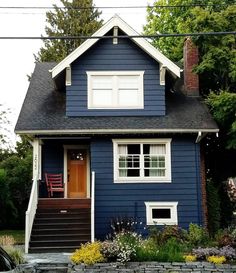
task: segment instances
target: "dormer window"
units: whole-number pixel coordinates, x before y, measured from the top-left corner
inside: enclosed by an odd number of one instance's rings
[[[141,109],[144,107],[143,88],[143,79],[144,71],[91,71],[87,72],[88,82],[88,109]]]

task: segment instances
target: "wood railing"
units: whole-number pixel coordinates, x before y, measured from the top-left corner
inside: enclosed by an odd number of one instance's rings
[[[96,172],[92,171],[92,175],[91,188],[91,242],[94,242],[95,236],[95,173]]]
[[[36,212],[38,200],[38,181],[36,178],[32,180],[34,181],[33,182],[28,207],[26,212],[25,227],[25,253],[28,253],[29,245],[30,238],[34,219]]]

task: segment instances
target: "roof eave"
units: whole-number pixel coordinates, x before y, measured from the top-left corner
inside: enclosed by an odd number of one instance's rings
[[[137,129],[92,129],[90,130],[86,129],[80,130],[74,129],[72,130],[15,130],[15,133],[20,134],[28,134],[37,135],[41,134],[52,135],[64,135],[71,134],[69,135],[84,134],[128,134],[126,133],[133,134],[137,134]],[[147,134],[154,133],[184,133],[200,133],[198,132],[207,133],[218,133],[219,129],[218,128],[206,129],[197,128],[195,129],[140,129],[139,128],[138,133],[143,133]]]
[[[146,39],[142,38],[130,38],[148,54],[152,57],[158,62],[167,67],[168,70],[178,77],[180,77],[181,69],[175,64],[165,56],[157,49],[150,44]],[[59,74],[74,61],[81,55],[86,51],[100,39],[98,38],[94,38],[92,39],[88,39],[52,69],[50,71],[53,79]],[[135,30],[124,21],[117,15],[115,15],[97,31],[92,35],[94,37],[103,36],[110,30],[115,26],[117,26],[125,33],[130,36],[135,36],[139,35]]]

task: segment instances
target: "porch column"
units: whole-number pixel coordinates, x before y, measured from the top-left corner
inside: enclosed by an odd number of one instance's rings
[[[41,140],[37,139],[34,139],[33,142],[33,179],[39,180],[37,179],[42,179],[42,175],[41,156],[42,151]]]

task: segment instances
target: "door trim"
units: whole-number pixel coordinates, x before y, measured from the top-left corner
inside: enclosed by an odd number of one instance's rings
[[[68,190],[67,189],[67,168],[68,170],[67,161],[67,151],[71,149],[82,149],[86,150],[87,154],[87,196],[85,197],[90,198],[90,158],[89,149],[89,145],[63,145],[64,151],[64,188],[65,186],[64,194],[64,198],[68,198],[67,195]]]

